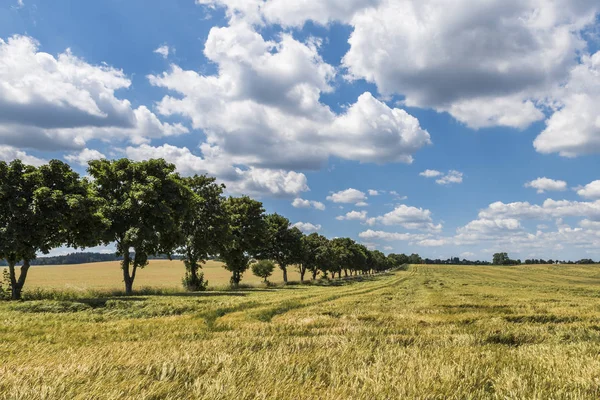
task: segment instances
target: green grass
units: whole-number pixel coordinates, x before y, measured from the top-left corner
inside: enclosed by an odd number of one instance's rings
[[[336,285],[311,285],[185,294],[170,290],[140,293],[130,298],[118,296],[90,297],[88,292],[72,297],[0,304],[0,398],[15,399],[278,399],[283,398],[298,399],[595,399],[600,398],[600,266],[455,267],[451,266],[413,266],[407,271]]]

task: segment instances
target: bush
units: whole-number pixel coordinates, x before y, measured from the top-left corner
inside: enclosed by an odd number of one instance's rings
[[[2,275],[2,279],[0,281],[0,301],[3,300],[9,300],[11,299],[12,291],[10,277],[8,270],[4,270]]]
[[[258,277],[263,278],[265,283],[268,283],[268,279],[272,274],[275,268],[275,264],[271,261],[267,260],[260,260],[252,265],[252,271],[254,275]]]
[[[199,272],[195,276],[187,272],[182,280],[183,287],[189,291],[202,291],[206,290],[208,285],[208,281],[204,279],[204,275],[203,272]]]

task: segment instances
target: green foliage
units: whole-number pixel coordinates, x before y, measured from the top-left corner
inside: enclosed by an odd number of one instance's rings
[[[177,251],[181,255],[186,268],[186,274],[183,280],[184,287],[191,291],[206,290],[207,283],[203,278],[203,274],[198,272],[209,257],[217,254],[222,247],[227,233],[227,219],[223,204],[224,200],[222,195],[225,185],[215,184],[215,178],[195,175],[189,178],[184,178],[183,182],[189,190],[188,206],[185,211],[185,215],[181,221],[181,228],[182,242]]]
[[[232,273],[231,286],[239,286],[243,273],[247,270],[252,257],[259,253],[264,244],[265,226],[263,204],[246,196],[242,197],[231,197],[224,201],[224,208],[226,215],[228,226],[222,246],[221,245],[220,257],[225,263],[225,268]]]
[[[4,270],[2,274],[2,278],[0,281],[0,301],[5,300],[9,300],[11,299],[12,289],[10,275],[8,271],[9,270]]]
[[[254,275],[258,277],[263,278],[265,283],[268,283],[268,278],[272,275],[275,268],[275,264],[269,260],[260,260],[252,265],[251,268]]]
[[[185,289],[193,292],[206,290],[208,286],[208,280],[204,279],[204,272],[199,272],[196,270],[194,274],[191,270],[187,270],[182,280],[182,284]]]
[[[317,233],[313,233],[302,237],[302,249],[301,256],[302,268],[311,272],[313,280],[315,279],[319,271],[326,271],[330,261],[330,251],[329,240],[323,236]],[[302,269],[301,271],[301,277],[303,278]]]
[[[496,253],[493,255],[493,259],[492,263],[495,265],[516,265],[521,264],[521,260],[514,260],[510,259],[507,253],[503,252],[499,253]]]
[[[302,262],[302,240],[303,234],[298,228],[292,227],[288,219],[276,213],[265,216],[266,236],[263,247],[261,250],[261,256],[267,259],[271,259],[277,262],[283,273],[284,282],[287,283],[287,266]]]
[[[8,164],[0,161],[0,248],[0,258],[6,259],[9,265],[10,276],[13,299],[19,299],[25,283],[31,260],[39,253],[47,254],[51,249],[64,245],[72,247],[86,247],[98,244],[99,240],[98,233],[103,231],[105,222],[98,210],[102,200],[95,196],[87,180],[83,180],[66,164],[55,159],[38,168],[23,164],[19,159]],[[17,279],[15,264],[22,260],[23,264]]]
[[[102,239],[104,243],[116,242],[117,255],[123,256],[122,266],[126,292],[131,295],[137,269],[147,265],[149,255],[164,254],[171,254],[182,241],[180,225],[189,205],[189,190],[175,171],[175,166],[161,159],[136,162],[127,159],[111,160],[98,160],[90,161],[88,171],[93,178],[94,187],[98,196],[103,199],[101,212],[109,222],[108,228],[104,230]],[[134,250],[134,258],[130,257],[130,250]]]

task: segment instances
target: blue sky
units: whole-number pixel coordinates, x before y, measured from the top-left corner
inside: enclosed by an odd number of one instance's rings
[[[86,161],[96,157],[164,158],[176,164],[182,174],[208,173],[227,183],[230,194],[248,194],[261,199],[269,212],[279,212],[308,232],[312,228],[329,237],[347,236],[386,252],[415,252],[431,258],[456,256],[488,260],[495,251],[506,251],[516,258],[600,258],[600,183],[598,173],[600,145],[600,26],[598,1],[489,1],[474,5],[466,0],[308,0],[302,3],[273,0],[182,0],[149,3],[141,0],[96,2],[16,0],[0,0],[0,159],[22,158],[35,165],[52,158],[64,159],[84,175]]]

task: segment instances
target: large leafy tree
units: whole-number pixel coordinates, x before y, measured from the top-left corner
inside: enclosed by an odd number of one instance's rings
[[[314,280],[320,270],[325,269],[330,261],[329,246],[328,239],[317,233],[313,233],[302,237],[302,259],[300,269],[301,281],[304,281],[305,272],[309,271],[312,275],[312,279]]]
[[[262,203],[245,196],[241,197],[231,197],[224,201],[224,206],[228,227],[220,252],[220,257],[225,263],[225,268],[232,273],[231,282],[232,286],[237,287],[241,280],[242,275],[248,269],[251,259],[259,254],[264,242],[265,229],[264,210]]]
[[[369,266],[372,271],[380,272],[384,271],[390,267],[391,265],[388,259],[385,254],[378,250],[370,251],[370,258],[369,256],[371,262]]]
[[[83,180],[66,164],[56,159],[38,168],[23,164],[19,159],[8,164],[0,161],[0,258],[6,259],[9,265],[9,270],[12,299],[20,299],[30,266],[30,262],[40,253],[47,254],[51,249],[64,245],[71,247],[85,247],[95,245],[99,243],[104,221],[99,211],[100,200],[94,194],[87,180]],[[23,261],[18,278],[15,266],[19,261]]]
[[[126,294],[132,294],[137,269],[146,267],[149,255],[171,254],[181,242],[180,224],[189,204],[189,191],[175,171],[175,166],[161,159],[136,162],[126,159],[118,160],[98,160],[90,161],[88,171],[93,178],[93,182],[97,195],[103,199],[102,213],[109,222],[108,228],[104,230],[102,239],[105,244],[115,242],[118,255],[123,257],[122,266]]]
[[[287,268],[291,265],[300,263],[302,259],[302,233],[297,227],[291,227],[290,221],[286,218],[276,213],[267,216],[265,220],[266,224],[266,236],[264,246],[261,253],[264,258],[274,260],[279,266],[283,273],[284,282],[288,283]]]
[[[184,183],[190,190],[189,203],[184,217],[181,222],[182,243],[177,251],[182,257],[186,270],[186,275],[183,280],[185,288],[195,291],[205,289],[207,283],[204,279],[203,273],[199,272],[202,266],[210,256],[218,254],[226,238],[227,228],[227,222],[222,196],[225,186],[215,183],[215,178],[198,175],[184,179]]]
[[[341,270],[347,269],[352,263],[353,255],[352,250],[352,246],[355,242],[348,238],[335,238],[330,241],[332,257],[332,261],[330,267],[330,271],[332,272],[332,276],[335,277],[336,272],[341,279]]]

